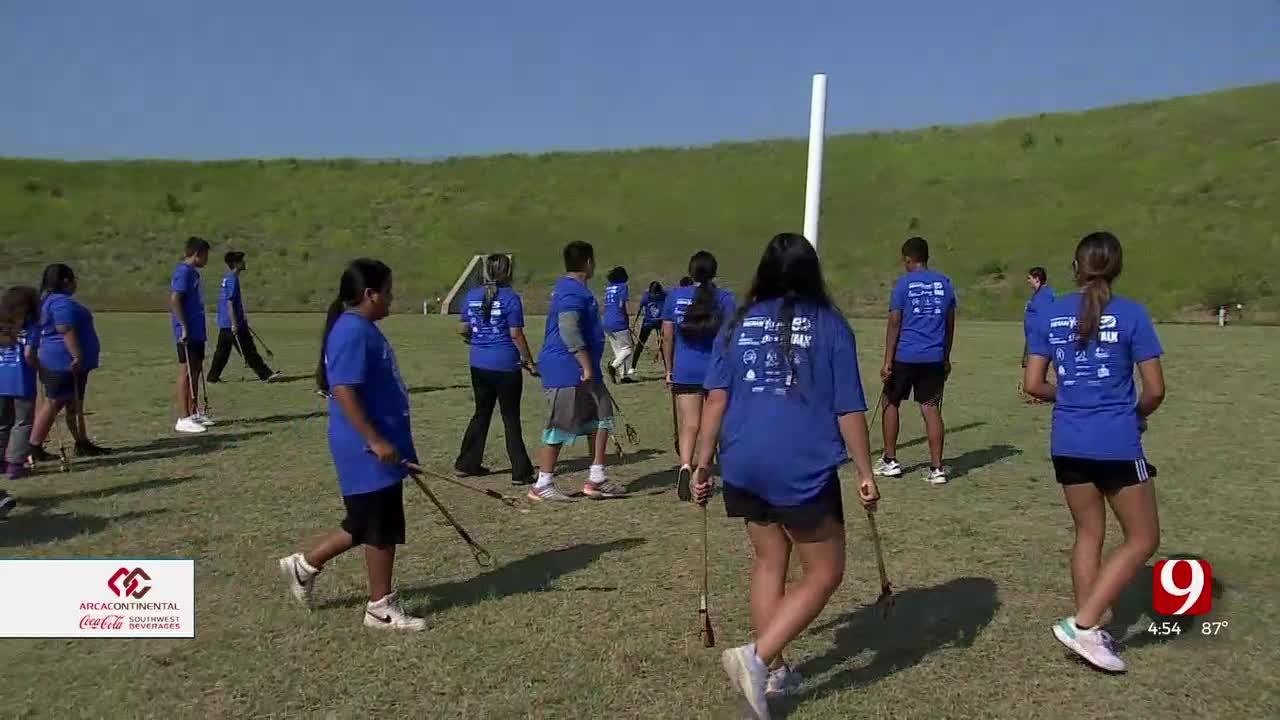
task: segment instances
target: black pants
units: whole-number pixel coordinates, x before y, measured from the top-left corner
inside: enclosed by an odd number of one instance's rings
[[[463,439],[460,452],[455,463],[455,470],[472,473],[481,467],[486,443],[495,404],[499,405],[503,422],[508,455],[511,463],[513,480],[519,482],[532,480],[534,471],[522,435],[520,404],[522,395],[523,379],[520,369],[506,372],[486,370],[472,367],[471,373],[476,409]]]
[[[219,382],[233,349],[240,353],[246,363],[257,375],[260,380],[265,380],[272,375],[272,371],[266,364],[257,349],[253,338],[247,327],[242,326],[238,333],[233,334],[232,329],[220,328],[216,349],[207,376],[208,382]]]
[[[632,368],[637,367],[642,356],[645,344],[651,333],[658,328],[651,326],[642,326],[637,343],[634,350],[632,358]]]

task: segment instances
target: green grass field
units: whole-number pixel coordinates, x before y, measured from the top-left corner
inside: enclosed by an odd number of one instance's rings
[[[406,488],[410,543],[399,555],[398,583],[409,607],[428,616],[433,628],[417,637],[371,635],[359,624],[366,585],[360,555],[337,559],[327,570],[317,593],[323,608],[309,616],[287,599],[274,562],[336,524],[342,508],[326,449],[324,412],[309,380],[320,321],[318,316],[260,316],[257,325],[294,381],[274,386],[239,382],[235,366],[214,390],[213,411],[223,422],[205,437],[178,437],[171,432],[172,347],[165,316],[99,315],[106,350],[88,399],[90,432],[120,453],[11,485],[24,502],[0,527],[0,555],[8,557],[167,556],[196,558],[196,640],[0,641],[5,717],[212,717],[735,718],[717,653],[700,647],[696,614],[700,580],[700,524],[697,509],[677,502],[671,489],[669,406],[651,358],[644,362],[647,382],[616,391],[641,441],[611,473],[636,492],[631,499],[518,512],[443,484],[438,493],[498,560],[484,573],[417,490]],[[794,718],[1009,718],[1276,717],[1280,585],[1273,568],[1280,493],[1274,475],[1280,448],[1271,429],[1280,413],[1280,386],[1270,359],[1280,354],[1280,333],[1268,328],[1161,326],[1170,396],[1145,439],[1157,466],[1164,541],[1157,557],[1196,556],[1212,562],[1218,586],[1211,616],[1184,621],[1182,636],[1159,640],[1148,635],[1151,575],[1140,577],[1115,609],[1131,672],[1108,678],[1067,659],[1048,631],[1050,621],[1070,611],[1070,521],[1046,460],[1049,409],[1021,405],[1016,394],[1021,327],[1011,323],[961,323],[946,411],[952,484],[934,489],[912,475],[885,483],[879,520],[898,603],[888,621],[868,606],[879,592],[865,523],[846,485],[850,556],[845,583],[829,607],[790,651],[806,678],[805,692],[778,710]],[[425,462],[448,470],[470,410],[465,351],[446,320],[399,316],[384,322],[413,395],[415,436]],[[747,641],[747,544],[740,524],[726,519],[718,500],[712,504],[712,613],[722,647]],[[858,321],[862,369],[869,378],[878,364],[882,324]],[[926,462],[920,417],[905,413],[902,459],[910,467]],[[543,412],[539,392],[526,385],[525,436],[534,443]],[[570,488],[586,473],[585,448],[566,451]],[[487,455],[492,468],[507,468],[496,423]],[[1229,622],[1217,637],[1200,636],[1200,620]],[[482,484],[506,492],[509,477],[498,474]]]
[[[445,294],[473,253],[508,252],[515,254],[519,285],[546,286],[562,269],[557,251],[569,239],[593,242],[602,266],[627,265],[636,280],[676,282],[691,252],[702,247],[719,255],[724,281],[742,290],[768,237],[802,226],[806,143],[786,140],[699,148],[456,159],[434,163],[278,159],[198,163],[149,161],[76,163],[0,158],[0,285],[35,282],[44,264],[67,261],[83,275],[82,295],[95,310],[164,311],[168,276],[188,234],[214,241],[217,257],[232,247],[250,252],[246,290],[259,311],[324,311],[343,262],[371,253],[396,269],[401,312]],[[831,137],[826,148],[822,251],[836,297],[851,314],[881,313],[888,286],[901,268],[896,253],[907,236],[921,233],[933,242],[934,265],[952,275],[967,317],[1019,320],[1025,269],[1041,264],[1061,286],[1077,239],[1099,228],[1116,232],[1127,249],[1124,291],[1142,299],[1159,319],[1209,320],[1208,306],[1241,302],[1250,321],[1280,321],[1280,295],[1267,275],[1250,269],[1280,266],[1280,82],[1251,88],[1070,114],[1050,114],[979,125]],[[531,308],[545,308],[545,294],[527,297]]]

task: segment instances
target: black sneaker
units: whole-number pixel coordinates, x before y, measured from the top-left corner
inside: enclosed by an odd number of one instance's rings
[[[687,502],[692,500],[691,482],[692,478],[692,469],[688,466],[683,466],[677,470],[677,495],[679,500]]]
[[[606,367],[606,371],[614,384],[617,384],[619,380],[617,370],[614,366],[610,365]]]
[[[522,487],[531,485],[535,483],[536,479],[535,475],[531,474],[524,476],[512,476],[511,485]]]
[[[75,448],[75,455],[78,457],[95,457],[104,456],[112,454],[111,450],[96,445],[91,442],[85,443],[78,443]]]
[[[455,477],[459,478],[478,477],[483,477],[491,474],[491,469],[481,466],[476,468],[465,470],[455,468]]]
[[[54,455],[47,452],[42,445],[33,445],[30,449],[30,457],[33,462],[49,462],[56,461],[60,459],[58,455]]]
[[[220,378],[211,377],[207,377],[205,381],[209,384],[218,384],[221,382]]]
[[[0,490],[0,520],[3,520],[17,504],[17,499],[13,496],[2,490]]]

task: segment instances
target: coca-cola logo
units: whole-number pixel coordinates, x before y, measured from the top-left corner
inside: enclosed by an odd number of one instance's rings
[[[151,581],[149,575],[141,568],[128,569],[123,567],[116,570],[106,584],[116,596],[126,596],[141,600],[151,589],[149,585],[142,585],[141,581]]]
[[[80,620],[80,629],[103,630],[123,630],[124,616],[120,615],[93,616],[87,615],[83,615]]]

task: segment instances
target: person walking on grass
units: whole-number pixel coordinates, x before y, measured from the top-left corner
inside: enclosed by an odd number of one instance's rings
[[[658,330],[661,345],[662,309],[665,303],[666,293],[661,283],[653,280],[643,295],[638,308],[637,319],[640,327],[638,341],[634,350],[632,367],[634,372],[635,367],[642,358],[645,345],[650,335],[654,330]]]
[[[202,376],[207,339],[203,299],[199,269],[207,266],[210,244],[201,238],[192,236],[186,241],[183,260],[176,266],[172,275],[169,300],[173,332],[177,345],[178,367],[174,393],[178,414],[175,432],[191,434],[204,433],[215,422],[199,412],[198,379]]]
[[[1075,526],[1075,540],[1070,563],[1076,612],[1052,625],[1053,634],[1063,644],[1092,665],[1113,673],[1127,669],[1110,635],[1101,627],[1103,616],[1159,546],[1160,529],[1152,472],[1140,441],[1148,418],[1161,406],[1166,392],[1161,362],[1162,348],[1146,309],[1134,301],[1113,294],[1112,285],[1123,269],[1121,242],[1111,233],[1097,232],[1084,237],[1076,247],[1073,271],[1080,290],[1057,299],[1039,314],[1029,340],[1029,353],[1023,381],[1028,394],[1054,404],[1050,445],[1053,466]],[[1108,503],[1124,534],[1123,544],[1102,558]],[[1059,376],[1055,387],[1044,380],[1051,365]],[[1135,389],[1134,369],[1141,378],[1141,394]]]
[[[460,333],[470,347],[470,371],[476,408],[465,434],[454,467],[458,477],[483,476],[491,472],[482,463],[495,403],[500,407],[513,485],[527,485],[534,482],[534,469],[522,436],[521,405],[523,386],[522,369],[535,376],[537,372],[525,334],[522,298],[511,288],[512,262],[507,254],[493,254],[486,258],[484,264],[485,285],[470,290],[463,300]]]
[[[801,677],[783,661],[783,650],[819,615],[843,580],[846,550],[843,503],[838,467],[852,460],[858,481],[858,497],[864,507],[874,509],[880,495],[872,472],[864,396],[859,375],[855,335],[829,296],[816,252],[803,236],[788,233],[775,236],[766,247],[743,306],[715,343],[704,385],[709,393],[703,409],[693,493],[697,503],[706,504],[712,491],[711,460],[718,440],[726,515],[743,519],[753,552],[749,593],[750,616],[755,642],[723,651],[722,663],[733,688],[757,718],[769,718],[767,698],[799,689]],[[787,588],[788,565],[794,551],[804,569],[800,580]]]
[[[328,561],[363,544],[369,583],[369,602],[365,605],[364,626],[379,630],[422,631],[427,621],[406,613],[392,584],[396,547],[405,543],[406,529],[403,499],[404,461],[417,462],[410,423],[410,402],[391,345],[375,323],[388,316],[393,299],[392,272],[384,263],[371,259],[356,259],[345,268],[340,281],[338,294],[329,309],[321,341],[321,362],[316,384],[330,391],[328,441],[346,511],[341,527],[308,551],[279,559],[279,566],[293,598],[311,610],[316,580]]]
[[[33,462],[46,462],[60,459],[46,451],[43,446],[59,413],[66,409],[65,422],[75,442],[76,456],[92,457],[110,454],[110,450],[96,445],[89,439],[84,421],[83,406],[91,372],[99,367],[100,345],[92,313],[73,298],[78,288],[78,281],[72,269],[63,263],[47,266],[42,277],[37,358],[41,377],[45,388],[45,400],[37,409],[30,437],[30,454]]]
[[[19,286],[8,289],[0,299],[0,457],[4,462],[4,475],[9,480],[20,480],[28,474],[29,441],[37,394],[38,343],[37,314],[39,305],[38,294],[34,288]],[[16,504],[16,498],[0,487],[0,519],[4,518]]]
[[[625,267],[615,267],[609,272],[604,297],[604,330],[608,335],[614,358],[607,369],[614,383],[634,383],[634,341],[630,326],[628,275]]]
[[[677,406],[679,465],[677,472],[677,494],[680,500],[690,500],[689,487],[705,392],[703,385],[715,338],[726,321],[734,316],[735,302],[731,292],[717,288],[714,282],[718,272],[718,261],[709,251],[699,251],[690,258],[688,269],[692,284],[675,289],[666,298],[662,314],[664,360],[667,370],[666,382]]]
[[[624,497],[628,491],[606,478],[605,463],[610,431],[614,428],[614,408],[612,399],[602,379],[601,368],[605,339],[597,302],[587,284],[595,270],[594,248],[588,243],[577,241],[567,244],[562,253],[566,274],[555,282],[538,364],[543,386],[550,402],[550,415],[542,437],[537,481],[526,495],[533,502],[571,502],[554,484],[554,469],[563,445],[573,443],[578,437],[588,437],[592,454],[588,479],[583,487],[583,494],[592,499]]]
[[[223,256],[229,272],[222,279],[217,312],[219,331],[217,344],[207,376],[208,383],[218,383],[233,349],[239,353],[244,361],[263,382],[277,382],[282,376],[268,366],[259,353],[253,336],[250,331],[241,291],[240,276],[247,268],[244,252],[232,251]]]
[[[1047,283],[1047,274],[1044,268],[1039,266],[1029,269],[1026,282],[1033,292],[1024,309],[1024,347],[1021,368],[1027,368],[1029,341],[1033,329],[1036,325],[1038,317],[1048,306],[1052,305],[1056,298],[1054,290]],[[1020,383],[1019,390],[1028,403],[1039,404],[1039,400],[1026,394]]]
[[[955,333],[956,297],[951,281],[948,277],[929,268],[929,246],[924,238],[914,237],[905,241],[901,251],[905,274],[898,279],[892,292],[886,334],[885,356],[880,376],[884,384],[882,422],[884,449],[883,458],[875,465],[875,474],[887,477],[899,477],[904,473],[896,455],[900,424],[900,403],[912,396],[919,405],[926,427],[930,457],[930,469],[925,478],[929,484],[942,485],[948,481],[943,463],[944,431],[942,404],[945,385],[951,371],[951,352]]]

